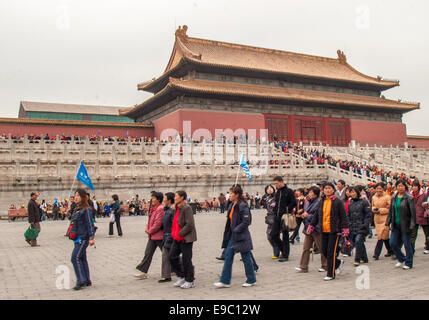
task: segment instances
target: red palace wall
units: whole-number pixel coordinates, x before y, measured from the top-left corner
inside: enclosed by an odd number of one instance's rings
[[[351,139],[356,141],[356,143],[374,145],[372,144],[381,145],[400,145],[404,144],[407,140],[406,129],[406,125],[402,123],[392,122],[370,121],[352,120],[350,121],[351,129]]]
[[[196,130],[202,128],[208,129],[214,138],[215,133],[215,129],[230,129],[234,131],[237,129],[244,128],[248,134],[248,129],[257,129],[256,135],[259,136],[259,129],[265,129],[265,124],[264,115],[260,114],[233,113],[229,112],[196,111],[194,110],[180,109],[157,120],[153,121],[155,128],[155,135],[158,139],[161,133],[164,129],[171,128],[176,130],[180,133],[183,133],[183,121],[191,121],[191,130],[192,134]]]
[[[13,135],[22,136],[26,134],[42,135],[48,134],[51,136],[60,135],[65,134],[63,135],[89,136],[94,135],[126,137],[128,132],[128,136],[135,137],[153,137],[153,128],[141,128],[111,127],[90,127],[68,126],[31,125],[26,123],[22,124],[0,124],[0,134],[7,134],[11,133]]]
[[[407,138],[408,145],[410,146],[414,146],[416,147],[429,149],[429,137],[426,139],[419,139]]]

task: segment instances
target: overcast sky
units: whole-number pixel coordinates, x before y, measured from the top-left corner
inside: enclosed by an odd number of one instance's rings
[[[131,106],[144,100],[150,95],[137,91],[136,84],[159,76],[165,68],[172,50],[175,30],[178,25],[187,24],[189,36],[337,58],[336,49],[344,50],[349,64],[365,74],[400,80],[400,87],[383,92],[387,98],[421,102],[421,109],[403,116],[409,134],[429,135],[429,94],[427,79],[429,72],[429,25],[428,21],[429,1],[417,0],[412,1],[374,0],[369,1],[319,0],[308,1],[266,0],[184,0],[180,1],[118,0],[0,0],[0,117],[16,117],[20,100],[119,106]]]

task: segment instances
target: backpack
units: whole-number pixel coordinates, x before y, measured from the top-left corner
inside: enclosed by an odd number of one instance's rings
[[[78,218],[80,215],[80,210],[73,215],[71,219],[70,224],[67,230],[66,235],[69,239],[74,240],[77,238],[77,229],[76,222]]]

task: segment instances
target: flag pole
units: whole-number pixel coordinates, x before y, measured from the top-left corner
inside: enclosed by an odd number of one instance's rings
[[[77,178],[77,173],[74,175],[74,178],[71,188],[69,195],[69,199],[71,197],[73,190],[73,188]],[[79,163],[78,171],[77,172],[79,171],[80,165]],[[83,161],[79,162],[81,163]]]
[[[238,178],[240,169],[240,165],[238,165],[237,173],[235,182],[234,186],[236,186],[238,182]]]

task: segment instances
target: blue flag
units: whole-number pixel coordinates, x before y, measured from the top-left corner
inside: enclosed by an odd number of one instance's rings
[[[253,181],[250,173],[250,169],[248,164],[246,160],[245,162],[245,158],[244,154],[242,154],[241,159],[239,164],[240,166],[244,171],[246,175],[249,179],[249,182]]]
[[[94,190],[93,184],[89,176],[86,168],[83,161],[81,161],[80,167],[77,174],[76,178],[87,186],[92,190]]]

